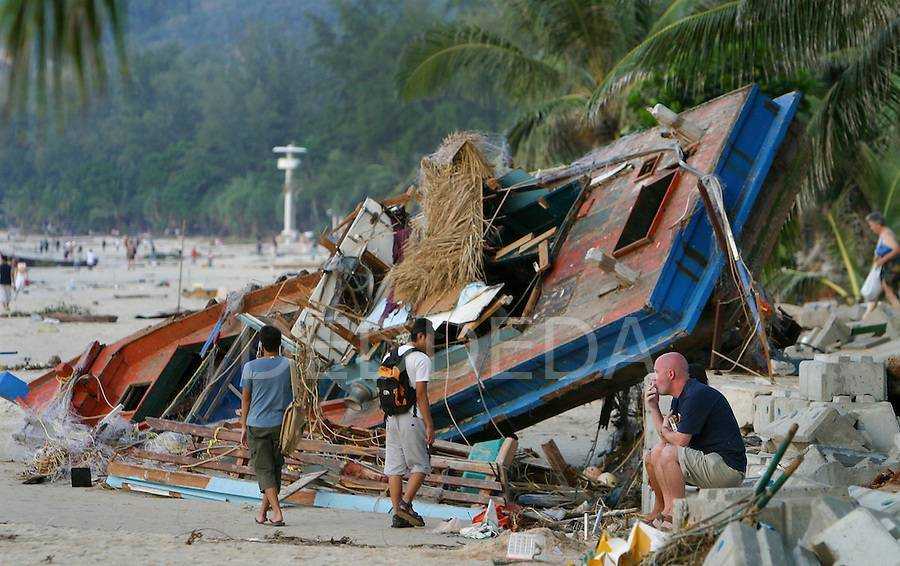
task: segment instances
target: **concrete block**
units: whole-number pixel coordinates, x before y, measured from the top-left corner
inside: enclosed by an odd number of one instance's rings
[[[810,540],[813,551],[823,564],[877,564],[881,566],[900,566],[900,544],[871,512],[863,508],[857,508],[820,532]]]
[[[857,505],[847,500],[830,496],[825,496],[815,501],[812,506],[811,516],[806,530],[800,541],[799,545],[811,551],[813,545],[812,541],[824,530],[841,519],[855,509]]]
[[[780,534],[773,529],[765,526],[756,529],[740,521],[735,521],[728,524],[712,547],[704,562],[704,566],[718,566],[722,565],[737,566],[778,566],[793,563],[791,556],[786,550]]]
[[[760,437],[771,440],[776,444],[780,443],[787,435],[789,429],[795,421],[798,425],[798,430],[793,440],[794,444],[821,444],[851,448],[855,450],[865,450],[867,440],[860,432],[854,428],[855,421],[852,417],[840,414],[837,410],[830,406],[812,406],[796,414],[783,418],[761,428],[757,433]]]
[[[843,356],[836,359],[818,355],[814,359],[800,362],[799,391],[804,398],[817,401],[830,401],[836,396],[871,395],[876,401],[885,401],[887,392],[887,379],[883,362],[877,362],[868,356],[858,356],[854,358]]]
[[[759,383],[748,379],[746,375],[730,374],[717,375],[708,373],[709,385],[723,394],[733,411],[739,427],[749,427],[753,425],[755,416],[755,397],[771,395],[778,391],[782,391],[786,396],[799,382],[799,378],[783,377],[778,379],[778,384],[774,385],[768,382]]]
[[[822,301],[820,302],[808,303],[803,306],[799,313],[795,318],[798,324],[802,327],[808,329],[823,327],[831,316],[831,310],[837,306],[837,302],[828,302]]]
[[[755,397],[754,402],[755,410],[753,422],[754,431],[759,431],[767,425],[777,420],[792,416],[809,407],[810,401],[800,398],[781,396],[786,391],[778,390],[771,395],[763,395]]]
[[[791,554],[795,566],[820,566],[820,563],[817,557],[809,550],[798,545],[799,546],[795,546]]]
[[[884,400],[884,402],[826,403],[813,402],[810,407],[830,406],[842,414],[850,416],[856,420],[855,427],[864,434],[873,450],[885,453],[889,453],[894,446],[894,438],[900,431],[900,425],[891,403]]]
[[[857,395],[854,401],[858,403],[872,403],[876,402],[874,396],[869,394],[862,395]]]
[[[849,495],[862,506],[876,512],[899,516],[900,518],[900,493],[891,492],[871,489],[859,486],[851,486],[848,490]]]
[[[837,395],[839,396],[834,396],[832,399],[832,403],[848,403],[852,402],[852,397],[848,395]]]
[[[837,344],[842,344],[850,341],[852,335],[849,327],[835,315],[831,314],[825,323],[808,344],[815,349],[823,351],[830,346]]]
[[[789,547],[796,545],[805,533],[811,517],[811,502],[826,495],[846,498],[846,487],[836,487],[817,485],[794,486],[788,482],[758,515],[758,520],[772,526],[780,533]],[[689,525],[721,511],[739,500],[751,496],[753,487],[740,488],[704,489],[684,499],[676,500],[673,509],[673,520],[675,525]]]

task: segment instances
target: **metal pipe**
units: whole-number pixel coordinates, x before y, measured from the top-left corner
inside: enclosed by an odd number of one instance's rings
[[[765,472],[757,484],[755,490],[755,495],[759,495],[764,492],[774,472],[781,460],[787,448],[793,439],[798,429],[798,423],[793,423],[790,428],[787,435],[778,448],[767,468]]]

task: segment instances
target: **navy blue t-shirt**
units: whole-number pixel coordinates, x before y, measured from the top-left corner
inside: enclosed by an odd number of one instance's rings
[[[694,379],[688,379],[679,397],[672,398],[671,414],[678,415],[677,432],[691,435],[689,447],[707,454],[715,452],[719,454],[728,466],[744,474],[747,466],[745,446],[733,411],[724,396],[717,390]]]

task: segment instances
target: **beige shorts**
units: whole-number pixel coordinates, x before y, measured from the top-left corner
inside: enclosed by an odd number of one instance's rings
[[[384,474],[390,476],[402,476],[412,473],[420,473],[427,474],[431,473],[430,457],[425,430],[425,425],[422,419],[413,415],[411,410],[409,413],[387,417],[385,426],[386,430]]]
[[[679,463],[686,483],[701,488],[714,488],[737,487],[741,485],[745,475],[729,466],[718,453],[705,454],[701,451],[686,447],[678,446],[677,450]]]

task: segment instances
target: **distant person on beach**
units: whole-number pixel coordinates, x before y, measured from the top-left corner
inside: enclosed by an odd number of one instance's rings
[[[25,261],[19,260],[16,265],[14,272],[14,290],[16,296],[24,289],[27,283],[27,265]]]
[[[9,258],[4,256],[0,261],[0,303],[2,306],[5,313],[8,313],[12,296],[13,289],[12,288],[13,281],[12,270],[12,266]]]
[[[59,252],[61,243],[59,239],[56,239],[55,242],[55,249],[57,253]]]
[[[260,236],[257,236],[256,241],[256,252],[259,257],[260,255],[261,257],[263,248],[262,239]]]
[[[900,245],[893,230],[887,226],[884,216],[879,212],[873,212],[866,216],[867,223],[871,231],[877,235],[878,239],[874,253],[874,267],[881,267],[881,279],[883,292],[894,309],[900,309],[900,302],[895,290],[900,278]]]
[[[89,270],[91,270],[96,266],[97,262],[97,256],[93,249],[89,249],[87,253],[86,260],[86,264]]]
[[[190,254],[191,260],[192,265],[196,263],[200,256],[200,254],[196,248],[197,247],[192,247]]]
[[[277,257],[277,249],[278,247],[277,238],[274,234],[271,239],[272,243],[272,249],[273,257]]]
[[[285,411],[293,400],[290,361],[281,355],[281,333],[275,326],[265,325],[259,332],[259,347],[256,359],[245,364],[242,371],[241,384],[242,391],[240,416],[241,430],[241,445],[249,444],[252,465],[255,471],[262,501],[256,521],[259,525],[284,526],[284,519],[278,496],[281,486],[281,477],[284,460],[280,443],[281,429]],[[271,509],[272,517],[267,516]]]
[[[135,260],[137,252],[137,244],[133,241],[130,238],[126,237],[124,242],[127,260],[127,269],[132,271],[135,267]]]

